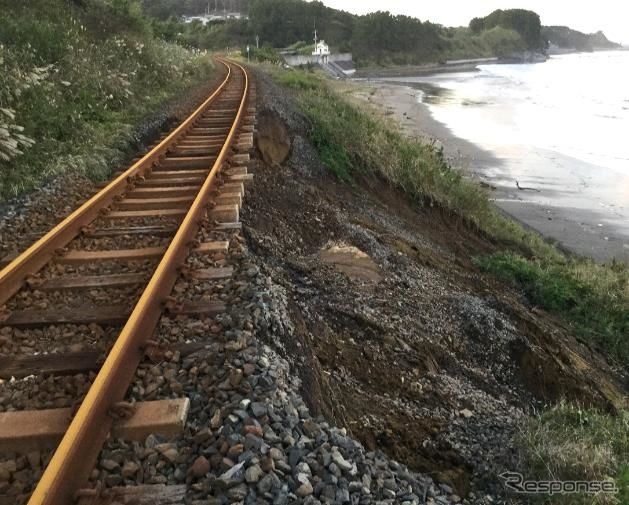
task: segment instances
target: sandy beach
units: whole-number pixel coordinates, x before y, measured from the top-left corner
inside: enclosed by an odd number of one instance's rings
[[[369,81],[364,81],[353,95],[380,108],[384,114],[397,121],[408,135],[429,142],[434,142],[443,147],[446,156],[452,165],[467,172],[488,186],[491,198],[500,209],[526,226],[557,242],[562,248],[580,255],[588,256],[600,262],[607,262],[613,258],[629,262],[629,229],[607,223],[603,214],[592,210],[541,204],[529,201],[529,190],[519,190],[514,179],[512,185],[496,183],[492,178],[492,171],[500,167],[501,160],[472,143],[455,135],[444,125],[434,119],[427,105],[417,101],[416,90],[408,86]],[[536,192],[546,192],[545,196],[552,198],[552,193],[559,190],[543,180],[537,182],[535,188]]]

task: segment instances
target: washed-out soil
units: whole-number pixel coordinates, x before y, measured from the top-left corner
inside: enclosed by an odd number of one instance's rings
[[[270,111],[287,127],[292,145],[288,160],[274,168],[258,160],[252,163],[255,180],[248,193],[242,219],[253,259],[273,282],[273,291],[285,308],[280,327],[268,332],[270,343],[287,358],[302,381],[303,394],[313,413],[322,415],[344,427],[368,449],[380,449],[404,464],[454,488],[460,496],[504,495],[504,487],[498,475],[518,466],[517,436],[523,420],[546,404],[565,398],[611,410],[627,405],[627,378],[615,375],[603,357],[575,338],[562,322],[526,302],[521,294],[476,269],[471,258],[505,248],[460,218],[438,207],[421,206],[375,175],[355,176],[351,185],[338,181],[323,166],[308,139],[309,124],[290,95],[261,72],[256,72],[259,111]],[[374,265],[347,269],[348,254],[335,265],[332,247],[350,248],[361,253],[360,262],[371,260]]]

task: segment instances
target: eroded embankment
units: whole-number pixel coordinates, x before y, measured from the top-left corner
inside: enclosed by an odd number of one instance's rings
[[[268,336],[292,363],[303,382],[304,392],[311,408],[350,430],[367,448],[380,448],[412,468],[427,473],[466,496],[468,492],[502,494],[502,484],[496,475],[516,465],[514,438],[523,417],[545,402],[566,398],[612,410],[626,404],[624,390],[603,359],[571,336],[561,324],[545,313],[529,307],[518,294],[478,271],[471,262],[472,255],[494,252],[493,242],[465,226],[460,220],[437,208],[415,208],[404,195],[374,178],[346,185],[329,176],[307,139],[307,124],[290,99],[264,75],[258,75],[259,110],[279,115],[288,128],[292,147],[288,161],[274,168],[260,161],[244,218],[246,235],[258,265],[274,281],[269,290],[270,303],[286,308]]]

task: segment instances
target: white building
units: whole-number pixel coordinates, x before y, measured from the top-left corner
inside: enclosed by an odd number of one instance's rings
[[[324,63],[327,63],[330,54],[330,50],[328,44],[326,44],[324,40],[321,40],[316,43],[315,48],[312,54],[313,56],[317,56],[320,61]]]

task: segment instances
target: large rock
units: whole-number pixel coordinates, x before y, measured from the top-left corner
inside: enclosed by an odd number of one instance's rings
[[[277,112],[269,109],[263,109],[257,113],[257,131],[256,142],[257,148],[264,162],[270,166],[279,166],[286,160],[289,154],[291,146],[290,138],[285,124]]]

